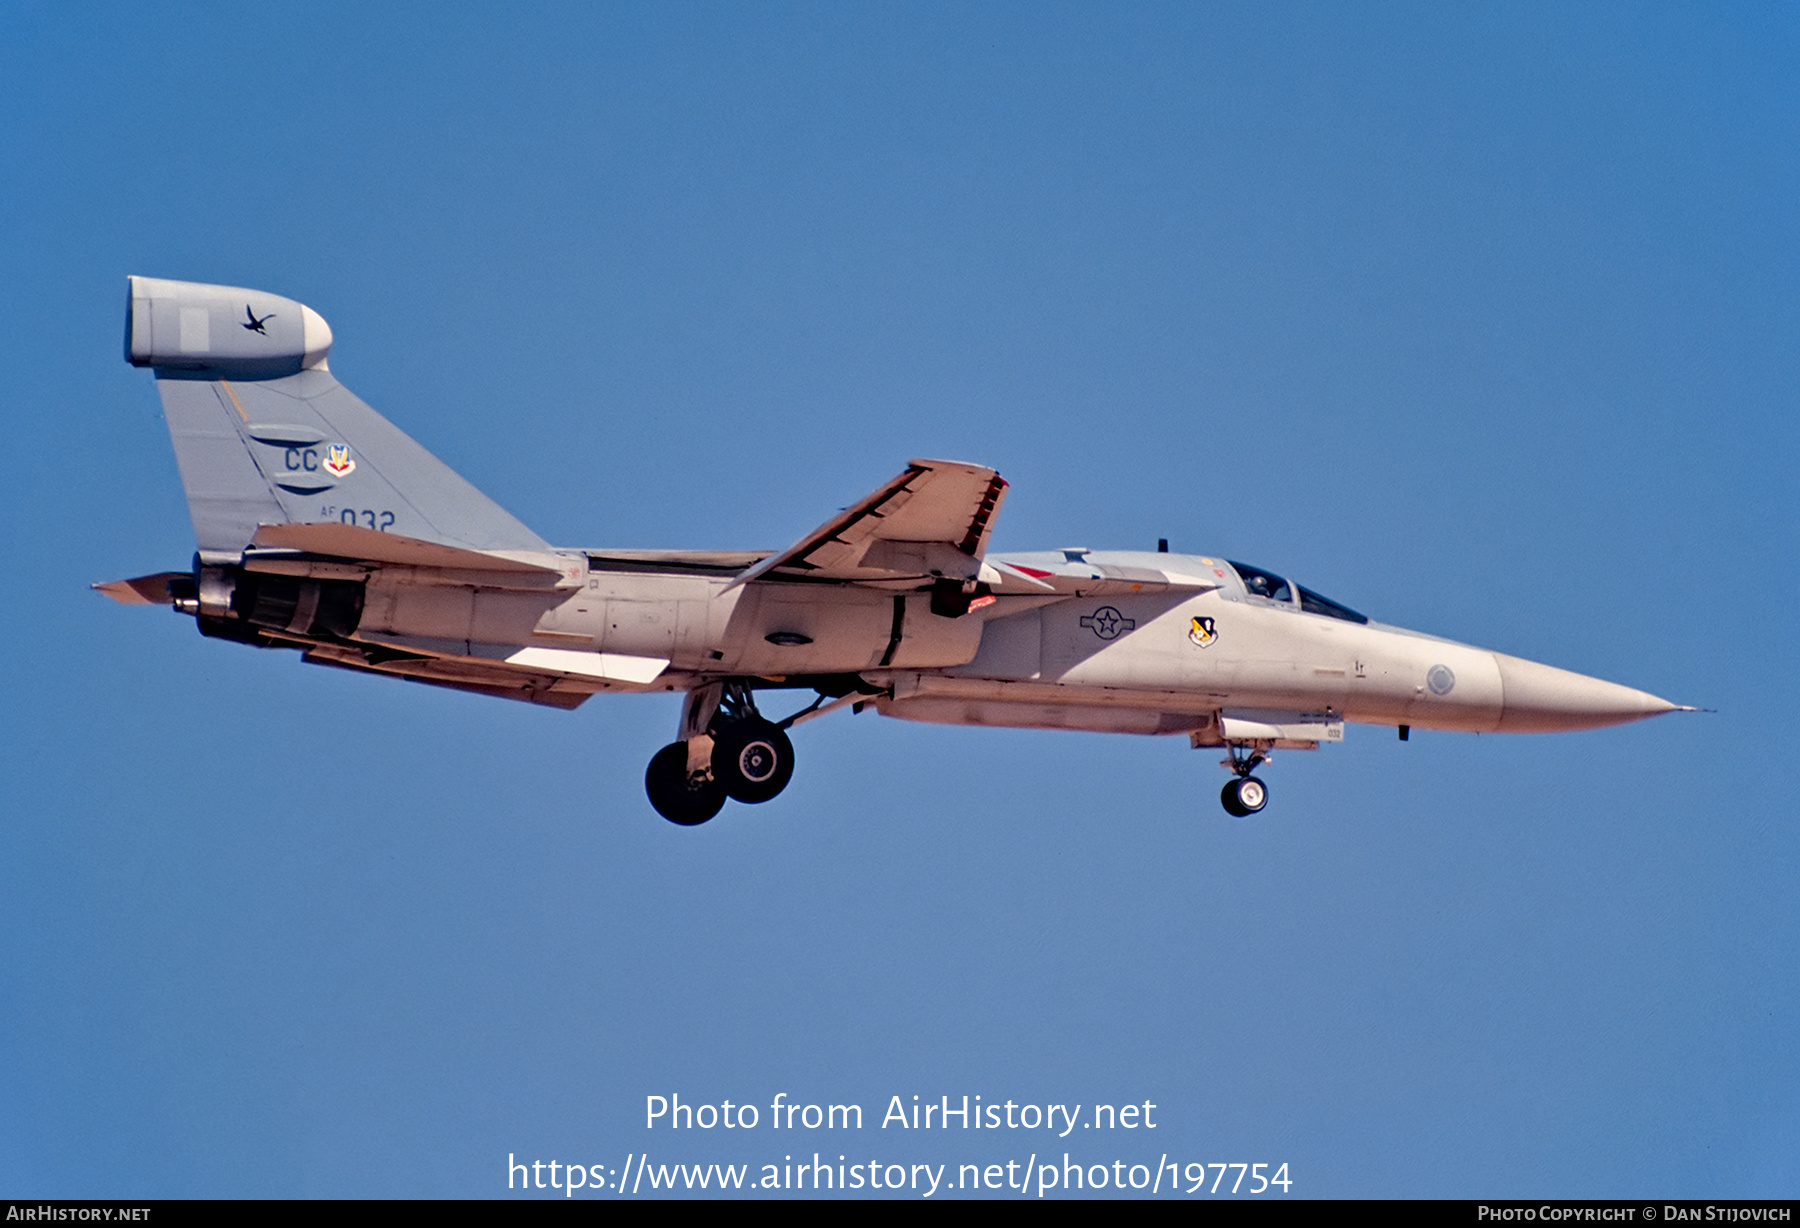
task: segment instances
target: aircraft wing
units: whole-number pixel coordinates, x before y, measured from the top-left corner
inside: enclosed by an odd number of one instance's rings
[[[978,573],[1007,484],[993,469],[965,463],[914,459],[905,471],[794,544],[737,574],[732,587],[770,574],[852,582],[908,581],[944,577],[972,580]]]
[[[540,552],[514,551],[475,551],[343,523],[309,523],[263,524],[256,529],[252,544],[257,547],[290,550],[358,561],[454,569],[559,574],[562,566],[555,556]]]

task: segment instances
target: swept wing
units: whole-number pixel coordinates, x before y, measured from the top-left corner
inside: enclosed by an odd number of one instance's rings
[[[738,573],[731,588],[767,576],[872,583],[914,583],[935,578],[975,579],[1008,484],[991,468],[959,462],[914,459],[903,472],[793,545]]]

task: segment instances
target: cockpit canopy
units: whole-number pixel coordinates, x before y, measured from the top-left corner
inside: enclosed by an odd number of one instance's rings
[[[1367,624],[1369,619],[1360,613],[1302,586],[1292,585],[1284,578],[1256,567],[1230,560],[1230,565],[1238,574],[1248,594],[1252,596],[1293,605],[1295,590],[1299,595],[1298,603],[1302,611],[1360,624]]]

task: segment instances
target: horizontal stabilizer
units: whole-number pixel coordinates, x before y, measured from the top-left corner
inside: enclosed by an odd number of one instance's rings
[[[371,659],[354,651],[334,646],[315,646],[302,656],[307,663],[403,679],[433,686],[569,710],[578,707],[590,696],[587,690],[567,690],[555,677],[500,670],[474,670],[461,662],[447,662],[429,658]]]
[[[669,659],[579,650],[474,642],[421,636],[363,632],[358,639],[382,646],[375,655],[386,660],[410,657],[435,659],[445,668],[478,670],[485,676],[522,677],[529,673],[568,676],[575,681],[592,679],[641,685],[657,679],[669,666]],[[355,651],[367,657],[367,647]]]
[[[877,582],[945,577],[968,581],[977,575],[1007,484],[993,469],[959,462],[914,459],[906,470],[787,549],[745,570],[733,581],[734,586],[771,574],[855,582]]]
[[[258,527],[252,543],[257,547],[292,549],[335,558],[376,563],[450,569],[560,574],[562,570],[549,555],[538,561],[517,556],[526,552],[492,553],[464,549],[337,522],[265,525]]]
[[[153,575],[92,585],[97,591],[122,604],[169,605],[174,599],[169,587],[172,582],[181,581],[191,582],[193,576],[186,572],[166,572]]]

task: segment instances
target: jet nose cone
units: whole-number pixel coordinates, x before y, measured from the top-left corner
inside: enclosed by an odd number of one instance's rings
[[[1493,654],[1500,671],[1503,695],[1503,708],[1498,732],[1559,732],[1602,727],[1634,721],[1676,710],[1693,710],[1638,690],[1497,652]]]

